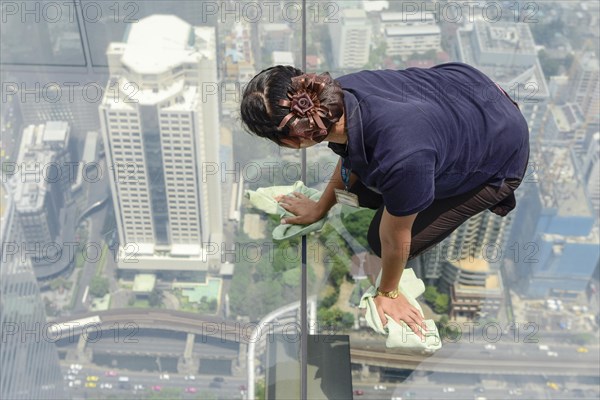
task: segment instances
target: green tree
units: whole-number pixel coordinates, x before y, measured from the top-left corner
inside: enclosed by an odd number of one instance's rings
[[[332,291],[322,299],[320,303],[320,306],[324,308],[329,308],[333,306],[337,301],[339,297],[339,287],[337,287],[327,286],[328,290]]]
[[[376,211],[369,209],[362,209],[362,210],[345,215],[342,219],[343,224],[350,234],[365,248],[369,248],[367,237],[369,227]]]
[[[349,271],[348,267],[339,257],[335,257],[332,264],[332,268],[329,274],[328,279],[331,285],[335,287],[339,287],[342,283],[344,278]]]
[[[439,294],[436,287],[431,285],[426,287],[426,289],[424,293],[424,298],[426,302],[430,304],[434,304],[436,299],[437,298]]]
[[[334,307],[329,309],[322,308],[318,310],[317,315],[318,320],[321,325],[328,328],[332,330],[345,329],[351,328],[354,323],[354,315],[351,313],[341,311],[338,307]]]
[[[96,276],[90,281],[89,292],[93,297],[102,297],[106,295],[109,291],[109,280],[105,277]]]
[[[266,390],[264,378],[256,382],[255,389],[255,398],[258,400],[265,400],[266,396]]]
[[[434,311],[439,314],[446,313],[448,309],[449,303],[449,296],[446,294],[439,294],[435,300],[434,305]]]

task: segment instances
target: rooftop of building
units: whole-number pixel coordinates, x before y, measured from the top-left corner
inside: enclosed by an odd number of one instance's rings
[[[536,174],[535,179],[538,183],[540,198],[543,206],[547,208],[556,208],[558,216],[591,216],[591,211],[587,200],[585,194],[583,186],[579,180],[573,162],[572,148],[558,144],[546,144],[541,146],[541,152],[540,156],[536,158],[540,163],[536,169]]]
[[[600,227],[594,226],[590,231],[590,233],[586,236],[567,236],[556,234],[542,233],[540,236],[541,240],[554,243],[563,244],[567,243],[572,244],[590,244],[597,245],[600,241]]]
[[[10,179],[15,207],[21,212],[31,212],[40,211],[44,206],[44,200],[47,188],[47,183],[56,179],[57,174],[62,173],[57,170],[59,164],[54,163],[55,151],[48,147],[44,139],[47,125],[41,124],[39,125],[29,125],[23,129],[22,137],[17,160],[20,170],[17,174]],[[51,133],[51,137],[59,137],[58,129],[54,129],[56,131]],[[55,128],[58,126],[63,127],[63,124],[54,125]]]
[[[407,36],[430,35],[439,35],[441,31],[439,25],[412,25],[408,26],[394,26],[385,28],[385,36]]]
[[[499,272],[495,272],[487,276],[485,280],[485,286],[472,285],[468,285],[457,283],[459,282],[454,283],[454,290],[457,295],[464,294],[477,294],[488,295],[488,294],[500,291],[502,288],[502,280]]]
[[[125,36],[121,62],[131,70],[139,74],[159,74],[167,71],[185,62],[197,62],[200,57],[206,57],[212,60],[215,56],[215,35],[214,28],[208,27],[194,27],[178,17],[173,15],[155,14],[139,20],[136,24],[132,24]]]
[[[504,21],[500,21],[492,23],[479,19],[474,22],[475,33],[479,41],[482,51],[493,52],[504,52],[526,54],[537,54],[533,37],[528,23],[519,23]]]
[[[593,52],[587,51],[581,55],[577,61],[582,68],[587,71],[600,71],[599,60]]]
[[[486,29],[484,25],[480,23],[479,25],[472,24],[468,24],[464,27],[457,30],[456,38],[460,61],[476,67],[503,87],[512,96],[516,93],[518,94],[514,100],[520,103],[525,102],[543,101],[549,97],[549,91],[543,71],[535,53],[526,53],[531,55],[531,63],[527,65],[517,63],[507,54],[514,54],[514,52],[508,53],[506,51],[498,52],[498,62],[493,64],[487,63],[480,63],[474,50],[475,45],[474,40],[478,29]],[[489,51],[493,51],[490,47]]]
[[[393,12],[380,12],[380,21],[384,23],[395,22],[400,22],[413,23],[417,22],[428,23],[435,23],[434,17],[432,13],[424,12],[413,13]]]
[[[466,258],[457,260],[447,260],[450,264],[464,271],[470,272],[481,273],[489,273],[490,271],[489,263],[483,258],[470,257]]]
[[[156,282],[156,275],[152,274],[136,274],[133,285],[132,289],[134,293],[150,293],[154,289]]]
[[[382,10],[389,9],[389,1],[385,0],[363,0],[362,5],[365,11],[370,12],[381,12]]]
[[[69,130],[69,126],[68,122],[64,121],[46,121],[45,126],[43,137],[43,141],[48,142],[60,142],[65,143],[68,139]]]
[[[561,132],[566,132],[574,130],[580,126],[584,122],[584,118],[583,114],[579,105],[574,103],[569,103],[562,105],[550,105],[549,108],[552,113],[557,126]]]
[[[365,10],[352,8],[353,9],[346,9],[342,10],[342,14],[343,18],[347,20],[351,19],[362,20],[363,25],[364,23],[366,18],[366,14]]]

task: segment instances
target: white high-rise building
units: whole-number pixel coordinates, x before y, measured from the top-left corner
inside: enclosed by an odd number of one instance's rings
[[[204,251],[206,242],[221,243],[222,230],[221,191],[219,168],[219,116],[215,29],[208,27],[194,27],[174,15],[152,15],[133,25],[122,43],[111,43],[107,51],[110,73],[110,79],[99,111],[108,164],[110,168],[110,181],[119,237],[123,255],[119,260],[119,268],[138,270],[205,270],[209,266]]]
[[[600,102],[599,98],[600,84],[600,68],[598,58],[591,52],[587,52],[582,54],[577,55],[574,60],[570,78],[571,85],[570,100],[579,104],[587,120],[592,121],[598,119],[598,109]]]
[[[334,64],[336,68],[362,68],[369,60],[372,32],[372,28],[365,11],[361,9],[345,9],[340,13],[339,22],[329,24],[329,28],[331,39],[333,46],[333,54]]]

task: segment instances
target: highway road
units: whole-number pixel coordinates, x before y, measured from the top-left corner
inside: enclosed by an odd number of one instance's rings
[[[245,383],[245,378],[225,376],[220,388],[210,386],[215,376],[209,375],[196,375],[194,380],[186,380],[184,375],[169,373],[169,380],[159,379],[160,373],[152,372],[118,371],[118,377],[108,377],[104,375],[108,369],[85,364],[83,369],[75,376],[76,380],[80,380],[82,384],[78,387],[68,388],[73,399],[96,398],[101,394],[106,397],[111,396],[121,399],[141,399],[150,393],[153,386],[160,386],[161,390],[177,389],[182,392],[181,398],[199,399],[203,395],[209,394],[222,399],[242,399],[241,389]],[[99,378],[96,388],[87,388],[83,387],[87,376],[95,376]],[[126,377],[130,379],[125,388],[119,385],[119,377]],[[63,375],[67,375],[70,364],[62,364]],[[112,383],[112,389],[100,389],[102,383]],[[196,390],[195,394],[182,393],[190,387]],[[143,390],[134,390],[134,385],[143,385]]]

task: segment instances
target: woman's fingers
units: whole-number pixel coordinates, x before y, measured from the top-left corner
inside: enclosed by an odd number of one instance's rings
[[[387,318],[384,313],[381,307],[377,307],[377,310],[380,318],[382,322],[383,327],[385,327],[387,324]]]
[[[427,330],[427,326],[425,323],[424,319],[418,309],[417,309],[413,307],[411,310],[414,316],[413,318],[418,325],[425,330]]]

